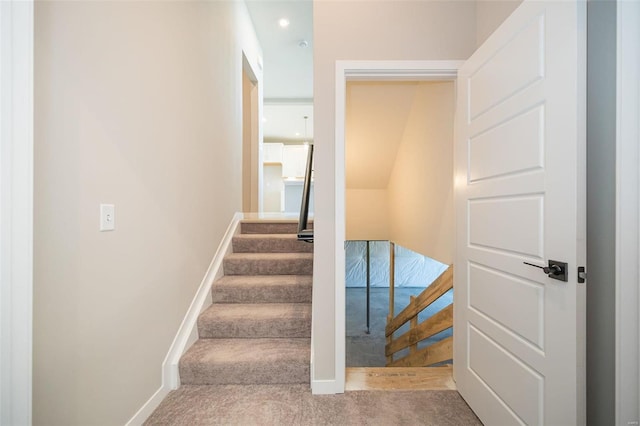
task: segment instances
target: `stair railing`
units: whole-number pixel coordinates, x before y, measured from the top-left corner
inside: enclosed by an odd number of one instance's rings
[[[313,144],[308,144],[308,151],[306,168],[302,199],[298,228],[297,237],[299,241],[303,241],[313,243],[314,238],[313,228],[309,228],[308,223],[309,206],[312,175],[313,171],[313,152],[314,148]]]
[[[418,349],[417,344],[453,326],[453,302],[443,309],[422,322],[418,324],[418,314],[453,287],[453,264],[418,296],[412,296],[409,305],[393,318],[393,287],[390,287],[390,312],[385,331],[386,339],[385,354],[387,361],[387,367],[425,367],[453,359],[453,337],[448,337],[426,347]],[[397,337],[393,336],[395,332],[407,322],[411,323],[408,331]],[[394,354],[409,347],[409,354],[394,361]],[[391,262],[391,274],[394,269],[394,252],[392,243]],[[393,286],[393,277],[389,285]]]

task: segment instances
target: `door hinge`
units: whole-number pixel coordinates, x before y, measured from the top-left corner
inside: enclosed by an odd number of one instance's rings
[[[584,283],[586,282],[587,274],[584,266],[579,266],[578,269],[577,278],[578,276],[577,281],[579,283]]]

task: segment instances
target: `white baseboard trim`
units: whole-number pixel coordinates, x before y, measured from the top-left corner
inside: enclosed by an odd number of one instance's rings
[[[132,426],[141,425],[158,406],[169,392],[178,388],[180,384],[179,371],[178,367],[180,358],[184,353],[198,337],[197,328],[197,321],[199,314],[212,303],[210,290],[214,281],[223,275],[223,258],[232,251],[232,238],[239,230],[239,223],[244,217],[244,213],[235,213],[202,281],[180,326],[165,358],[162,365],[162,379],[161,386],[126,424]]]
[[[124,426],[141,426],[145,421],[153,412],[160,404],[165,397],[169,394],[170,390],[169,387],[161,386],[152,396],[135,414]]]
[[[344,390],[339,388],[339,383],[335,380],[311,380],[311,386],[312,394],[316,395],[344,393]]]

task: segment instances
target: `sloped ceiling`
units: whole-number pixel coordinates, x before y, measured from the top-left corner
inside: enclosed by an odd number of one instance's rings
[[[348,189],[386,189],[392,172],[398,149],[416,93],[418,82],[380,82],[356,81],[347,83],[346,130],[346,185]]]

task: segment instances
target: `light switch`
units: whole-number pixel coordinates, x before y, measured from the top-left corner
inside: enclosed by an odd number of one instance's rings
[[[111,231],[115,229],[115,209],[113,204],[100,204],[100,231]]]

